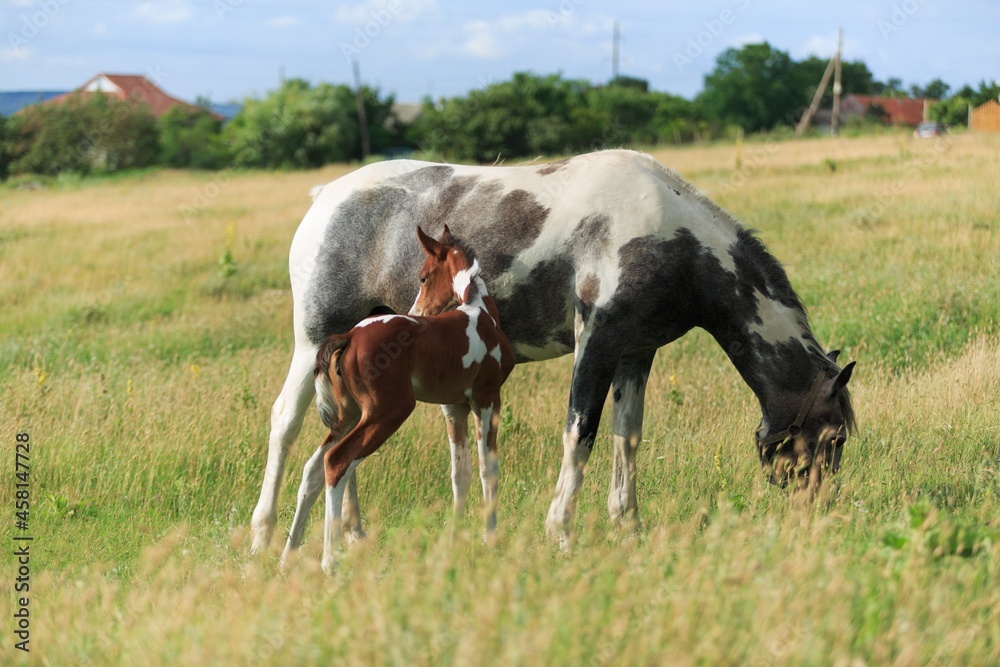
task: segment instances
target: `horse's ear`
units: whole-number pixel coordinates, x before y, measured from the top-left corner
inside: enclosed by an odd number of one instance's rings
[[[455,245],[455,240],[447,224],[445,224],[444,227],[440,242],[445,245],[450,246]]]
[[[448,252],[439,242],[428,235],[418,225],[417,230],[417,236],[420,243],[428,255],[432,256],[441,261]]]
[[[843,368],[834,380],[831,390],[832,394],[846,386],[852,375],[856,362],[852,362]]]
[[[830,360],[836,362],[837,359],[840,353],[840,350],[834,350],[827,352],[827,355]]]

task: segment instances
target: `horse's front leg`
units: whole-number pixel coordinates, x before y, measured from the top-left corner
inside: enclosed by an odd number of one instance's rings
[[[555,494],[546,519],[546,531],[550,538],[557,540],[563,549],[569,546],[569,525],[575,513],[577,495],[584,479],[584,470],[593,446],[605,400],[621,354],[622,333],[605,328],[595,327],[589,335],[577,335],[578,340],[565,430],[563,436],[563,457]],[[580,340],[587,341],[581,347]]]
[[[609,515],[612,522],[625,526],[638,527],[639,523],[637,505],[636,482],[637,475],[636,454],[641,441],[645,390],[651,366],[656,350],[646,353],[622,356],[613,378],[613,410],[612,415],[613,449],[612,472],[608,502]]]
[[[454,521],[456,526],[464,512],[472,475],[468,447],[468,417],[471,409],[468,404],[442,405],[442,411],[445,418],[451,453],[451,477],[453,492]]]

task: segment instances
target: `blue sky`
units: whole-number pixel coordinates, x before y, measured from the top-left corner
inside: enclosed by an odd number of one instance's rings
[[[357,56],[365,81],[397,95],[399,101],[417,101],[424,96],[457,96],[523,69],[605,82],[612,75],[612,25],[617,18],[621,25],[620,72],[650,80],[652,88],[690,97],[698,92],[718,53],[728,47],[764,40],[798,58],[813,54],[828,58],[834,51],[838,24],[845,29],[844,58],[865,60],[878,79],[900,76],[907,86],[940,77],[953,86],[1000,78],[1000,3],[993,0],[844,0],[835,3],[776,0],[651,1],[542,0],[478,3],[449,0],[357,0],[335,3],[307,0],[157,0],[137,3],[126,0],[0,0],[0,91],[73,89],[98,72],[147,74],[173,95],[190,100],[202,94],[219,103],[265,93],[277,86],[280,73],[313,81],[348,82],[351,77],[350,56]]]

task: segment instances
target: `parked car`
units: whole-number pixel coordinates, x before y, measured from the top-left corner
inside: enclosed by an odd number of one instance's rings
[[[942,123],[936,122],[926,122],[920,124],[914,131],[913,138],[932,138],[941,136],[946,132],[945,127]]]

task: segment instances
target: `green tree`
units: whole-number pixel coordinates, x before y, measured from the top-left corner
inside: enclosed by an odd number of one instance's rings
[[[901,78],[897,77],[890,77],[885,82],[875,81],[873,84],[873,94],[885,97],[907,97],[907,94],[903,88],[903,82]]]
[[[799,104],[804,107],[810,103],[818,87],[829,61],[815,56],[811,56],[801,61],[795,62],[793,68],[792,80],[797,90]],[[874,76],[863,61],[841,61],[841,72],[842,94],[859,94],[868,95],[873,93]],[[821,107],[832,108],[833,87],[832,76],[821,101]]]
[[[224,135],[232,147],[234,163],[240,166],[272,168],[313,168],[329,163],[356,160],[361,157],[361,139],[354,91],[347,86],[322,83],[314,87],[302,79],[291,79],[263,99],[247,99],[240,113],[225,127]],[[364,88],[362,92],[373,150],[377,151],[393,138],[393,132],[385,128],[392,115],[393,96],[382,99],[377,89]]]
[[[9,174],[12,158],[12,150],[11,137],[15,132],[14,119],[0,115],[0,181],[5,180]]]
[[[468,96],[446,99],[435,105],[426,100],[422,118],[411,136],[421,148],[438,152],[456,159],[490,162],[502,156],[551,155],[570,151],[585,140],[584,136],[596,131],[600,124],[597,118],[584,110],[586,82],[567,80],[558,75],[538,76],[525,72],[517,72],[510,81],[491,84],[484,89],[471,91]]]
[[[769,130],[779,125],[793,123],[798,109],[803,105],[793,79],[794,63],[788,53],[774,48],[766,42],[725,49],[717,58],[714,70],[705,77],[704,89],[697,99],[709,117],[728,124],[739,125],[749,131]]]
[[[947,95],[950,89],[950,85],[937,77],[924,86],[915,85],[911,86],[911,96],[915,98],[926,98],[938,100],[944,99]]]
[[[970,104],[970,98],[956,95],[939,102],[930,107],[928,114],[930,119],[943,123],[947,126],[964,126],[968,124],[968,108]]]
[[[11,173],[56,174],[65,171],[83,173],[102,173],[147,166],[154,163],[158,152],[158,140],[155,121],[145,104],[129,102],[105,94],[93,94],[88,96],[74,95],[60,103],[41,104],[28,107],[19,114],[17,135],[13,139]]]
[[[194,108],[178,105],[172,108],[157,121],[160,145],[158,160],[160,164],[176,168],[218,169],[226,165],[230,158],[228,149],[221,136],[221,120],[203,106]]]

